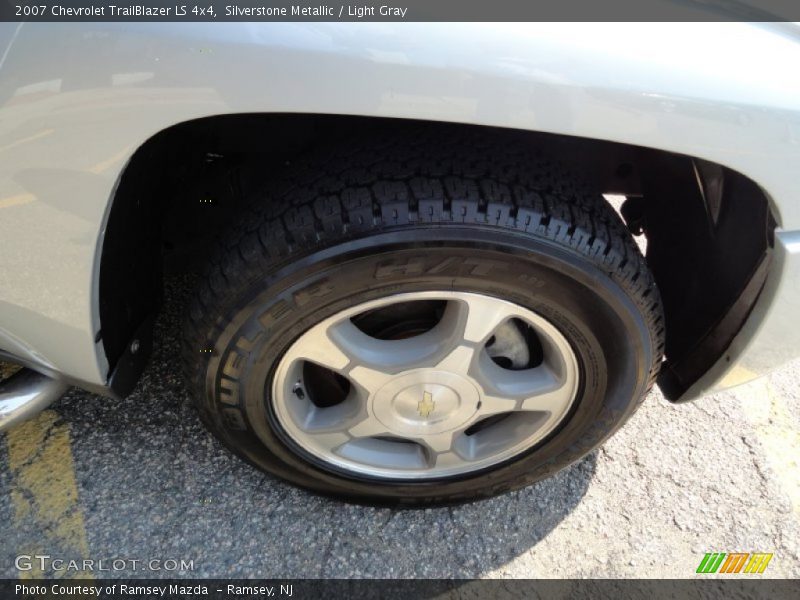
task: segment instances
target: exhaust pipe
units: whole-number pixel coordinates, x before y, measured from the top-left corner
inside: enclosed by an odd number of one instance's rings
[[[0,381],[0,432],[4,431],[24,420],[34,416],[46,408],[66,391],[69,386],[65,382],[48,377],[30,369],[22,369],[4,381]]]

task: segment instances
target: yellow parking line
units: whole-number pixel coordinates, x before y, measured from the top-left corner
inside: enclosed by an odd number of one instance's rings
[[[131,146],[127,146],[119,152],[105,160],[99,162],[94,165],[87,168],[86,170],[93,174],[99,174],[105,171],[118,162],[127,157],[131,150]]]
[[[0,209],[9,207],[17,205],[25,204],[35,200],[35,195],[28,193],[24,193],[26,194],[21,194],[4,198],[0,198]]]
[[[10,492],[14,514],[14,527],[33,532],[28,538],[25,547],[18,548],[19,554],[56,556],[77,560],[88,558],[88,547],[83,515],[79,501],[68,425],[61,420],[56,412],[49,410],[11,429],[7,434],[9,468],[12,476]],[[90,578],[92,574],[77,571],[43,572],[36,569],[29,571],[20,571],[20,579],[58,576]]]
[[[51,135],[55,130],[53,129],[46,129],[30,136],[22,138],[4,146],[0,146],[0,152],[2,152],[16,147],[23,144]]]

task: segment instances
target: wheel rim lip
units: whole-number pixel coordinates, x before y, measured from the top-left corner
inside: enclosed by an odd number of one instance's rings
[[[289,345],[279,361],[268,387],[270,391],[269,403],[281,429],[290,442],[325,468],[359,477],[373,478],[377,480],[427,480],[465,476],[506,463],[528,452],[545,440],[564,423],[576,402],[581,379],[577,356],[567,338],[546,318],[530,309],[515,303],[482,293],[446,290],[427,291],[392,294],[341,310],[312,326]],[[287,407],[287,399],[291,397],[287,385],[293,365],[305,359],[295,357],[297,347],[311,333],[345,321],[363,312],[397,303],[424,300],[462,301],[473,296],[513,306],[517,316],[533,327],[537,333],[555,344],[563,361],[564,385],[570,386],[569,400],[556,412],[550,414],[529,436],[493,455],[476,461],[466,462],[459,467],[415,469],[386,468],[374,465],[363,464],[336,454],[332,449],[320,448],[309,434],[298,426]],[[370,397],[366,409],[369,418],[376,419],[372,406],[374,398]],[[413,370],[427,370],[433,367],[419,367],[399,372],[398,376]],[[469,376],[470,383],[480,386]]]

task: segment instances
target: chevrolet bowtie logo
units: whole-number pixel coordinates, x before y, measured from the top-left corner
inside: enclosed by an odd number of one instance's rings
[[[435,401],[434,401],[431,393],[427,391],[423,393],[423,400],[419,401],[417,407],[419,413],[421,417],[426,418],[434,411],[435,407]]]

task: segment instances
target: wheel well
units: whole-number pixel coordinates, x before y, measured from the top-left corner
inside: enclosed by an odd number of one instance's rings
[[[328,115],[246,114],[210,117],[178,124],[156,134],[137,150],[120,178],[106,228],[100,267],[99,298],[102,342],[111,368],[108,385],[121,396],[131,390],[146,360],[146,352],[130,350],[146,340],[160,301],[163,273],[201,270],[217,238],[242,207],[244,198],[265,179],[279,176],[286,163],[315,144],[330,143],[362,131],[379,142],[384,128],[407,127],[410,121]],[[626,197],[621,212],[631,231],[646,239],[646,258],[659,287],[665,308],[666,359],[659,382],[666,396],[676,400],[723,355],[747,317],[763,285],[769,268],[775,222],[763,191],[750,179],[725,167],[696,158],[619,143],[534,132],[508,131],[574,170],[599,192]],[[420,127],[482,127],[414,122]]]

